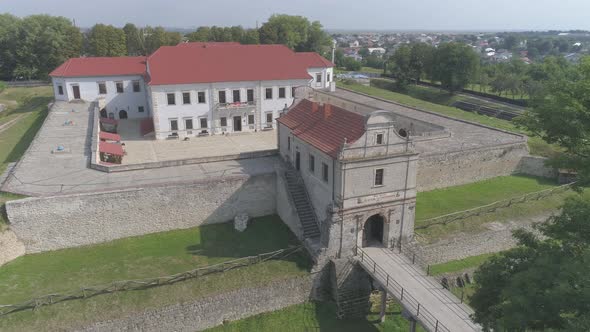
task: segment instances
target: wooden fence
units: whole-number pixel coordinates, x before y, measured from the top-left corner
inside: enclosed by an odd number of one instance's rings
[[[88,287],[83,287],[74,291],[62,294],[50,294],[16,304],[0,305],[0,317],[19,311],[31,309],[36,309],[40,307],[71,300],[85,299],[99,295],[134,290],[139,290],[166,285],[176,284],[175,283],[208,275],[257,264],[274,259],[282,259],[287,257],[302,250],[304,246],[297,246],[261,254],[254,256],[250,256],[203,267],[172,275],[145,279],[116,281],[106,284]]]
[[[533,200],[537,200],[541,199],[570,190],[570,189],[574,183],[564,185],[536,192],[526,194],[522,196],[516,197],[509,199],[498,201],[482,206],[436,217],[417,221],[420,225],[415,227],[415,229],[425,229],[435,225],[446,225],[452,222],[469,218],[470,217],[482,215],[495,212],[497,209],[509,207],[514,204],[518,204]]]

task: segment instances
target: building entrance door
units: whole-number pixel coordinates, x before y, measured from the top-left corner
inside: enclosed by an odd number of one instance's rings
[[[73,85],[75,86],[72,86],[73,91],[74,99],[81,99],[80,91],[80,87],[77,85]]]
[[[383,216],[379,215],[373,215],[366,221],[363,230],[363,247],[376,246],[382,246],[384,243],[384,220]]]
[[[241,132],[242,130],[242,121],[241,116],[237,116],[233,117],[233,131],[236,132]]]
[[[297,171],[301,170],[300,169],[300,152],[296,152],[295,165]]]

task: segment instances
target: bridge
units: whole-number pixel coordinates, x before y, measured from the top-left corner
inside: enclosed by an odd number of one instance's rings
[[[374,280],[378,281],[386,292],[398,300],[412,319],[418,322],[427,330],[437,332],[448,332],[481,331],[481,327],[474,323],[469,317],[474,311],[464,304],[451,293],[440,285],[434,278],[428,276],[425,272],[415,265],[405,256],[387,248],[373,247],[357,248],[357,254],[355,258],[361,266]]]

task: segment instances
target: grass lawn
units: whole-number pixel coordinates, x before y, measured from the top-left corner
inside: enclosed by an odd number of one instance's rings
[[[387,90],[354,83],[339,81],[337,85],[351,90],[400,103],[406,105],[457,118],[474,122],[504,130],[526,134],[524,131],[516,127],[512,122],[500,119],[461,110],[457,108],[439,104],[434,102],[443,97],[433,97],[433,102],[426,101],[403,94]],[[529,137],[529,149],[531,154],[541,156],[550,157],[559,152],[559,149],[545,142],[541,139],[537,137]]]
[[[107,284],[112,281],[147,278],[168,275],[237,258],[276,250],[298,244],[297,240],[277,216],[256,219],[244,233],[235,232],[231,223],[205,226],[186,230],[180,230],[124,239],[98,245],[24,256],[0,267],[0,304],[18,303],[33,297],[79,289],[83,286]],[[101,295],[84,300],[69,301],[41,308],[35,311],[23,311],[0,318],[0,330],[55,330],[83,325],[89,322],[119,318],[134,312],[181,302],[204,296],[239,288],[263,284],[269,281],[308,274],[311,262],[305,254],[300,253],[281,260],[276,260],[170,285],[143,290]]]
[[[418,221],[469,209],[489,204],[493,202],[520,196],[525,194],[555,187],[558,185],[554,181],[546,179],[520,175],[513,175],[494,178],[469,184],[451,187],[418,193],[416,207],[416,220]]]
[[[494,253],[489,253],[476,256],[467,257],[467,258],[459,260],[455,260],[444,263],[433,265],[430,266],[430,273],[433,275],[437,275],[445,273],[461,272],[461,271],[472,268],[476,268],[478,267],[491,257],[495,255]]]
[[[378,297],[372,297],[373,305],[370,313],[365,320],[337,320],[336,315],[336,308],[333,303],[311,302],[293,306],[277,311],[254,316],[243,320],[233,322],[207,330],[207,332],[272,332],[276,331],[289,332],[317,331],[326,332],[338,332],[405,331],[409,330],[409,322],[401,316],[401,309],[398,304],[392,303],[388,306],[386,319],[383,324],[378,319],[380,310]],[[419,325],[417,331],[425,331]]]
[[[423,220],[492,203],[499,200],[520,196],[529,193],[555,187],[556,184],[545,179],[515,175],[514,176],[500,177],[465,185],[418,193],[416,211],[416,228],[424,225]],[[436,225],[423,229],[416,230],[420,240],[430,243],[434,242],[448,235],[462,232],[467,233],[475,233],[487,230],[484,225],[493,222],[503,223],[512,221],[525,220],[534,217],[556,212],[568,196],[579,195],[571,191],[567,191],[538,200],[533,200],[513,205],[509,207],[498,209],[494,212],[468,218],[452,222],[446,225]],[[581,194],[590,200],[590,191],[586,190]]]
[[[0,173],[4,171],[8,163],[16,161],[22,156],[42,124],[47,114],[47,104],[53,100],[53,92],[51,87],[37,87],[33,88],[6,88],[0,95],[0,103],[7,105],[7,109],[0,114],[0,123],[5,123],[22,115],[16,123],[6,130],[0,133]]]

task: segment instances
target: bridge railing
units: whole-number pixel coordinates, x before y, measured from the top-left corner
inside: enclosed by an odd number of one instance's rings
[[[361,264],[365,265],[368,273],[372,274],[373,277],[383,283],[388,292],[393,296],[399,299],[400,302],[404,307],[416,320],[420,321],[425,328],[435,332],[449,332],[451,331],[437,319],[423,306],[403,287],[398,283],[382,268],[361,249],[357,247],[357,254],[360,258]]]

